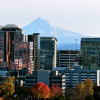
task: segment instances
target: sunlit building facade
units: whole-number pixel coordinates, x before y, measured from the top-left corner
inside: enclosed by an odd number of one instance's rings
[[[31,62],[34,61],[34,68],[33,66],[34,70],[39,70],[40,68],[40,38],[39,33],[33,33],[33,35],[28,35],[28,43],[30,43],[30,48],[29,53],[30,51],[29,56],[30,54],[30,60]]]
[[[8,24],[4,26],[0,29],[0,70],[7,71],[7,70],[14,71],[16,67],[16,71],[20,72],[19,73],[19,75],[24,75],[29,74],[35,69],[39,69],[39,64],[37,68],[37,60],[40,58],[34,58],[38,53],[36,52],[38,52],[40,48],[39,47],[39,34],[32,35],[34,38],[34,40],[28,41],[29,37],[28,35],[23,34],[23,30],[19,27],[16,25],[12,24]]]

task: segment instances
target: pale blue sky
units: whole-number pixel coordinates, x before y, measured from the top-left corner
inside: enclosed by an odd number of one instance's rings
[[[25,26],[37,18],[40,17],[40,18],[48,20],[50,23],[57,27],[58,27],[72,31],[82,34],[95,36],[99,36],[100,38],[100,0],[0,0],[0,24],[3,25],[10,23],[16,24],[17,25],[21,27],[23,27]]]

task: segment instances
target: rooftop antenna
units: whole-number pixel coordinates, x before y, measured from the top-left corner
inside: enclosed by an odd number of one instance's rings
[[[76,51],[77,49],[77,38],[76,40]]]

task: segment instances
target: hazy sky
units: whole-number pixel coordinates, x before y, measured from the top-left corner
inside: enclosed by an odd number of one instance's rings
[[[36,18],[40,17],[40,18],[48,20],[49,22],[57,27],[58,27],[72,31],[82,34],[86,35],[99,36],[100,38],[100,0],[0,0],[0,24],[3,25],[10,23],[16,24],[17,25],[21,27],[23,27],[25,26],[36,19]]]

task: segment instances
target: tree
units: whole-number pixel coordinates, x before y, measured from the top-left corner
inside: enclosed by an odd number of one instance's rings
[[[11,95],[15,92],[15,88],[13,84],[14,78],[15,77],[9,77],[6,79],[6,83],[5,81],[1,87],[1,92],[5,94],[7,96],[13,96]]]
[[[94,90],[93,94],[94,100],[100,100],[100,86],[95,86],[93,90]]]
[[[86,79],[84,84],[82,81],[81,85],[79,84],[77,84],[76,89],[76,97],[78,100],[82,99],[80,100],[85,100],[86,95],[88,98],[89,94],[91,97],[93,94],[93,88],[92,90],[93,85],[92,81],[90,79]]]
[[[94,100],[93,96],[91,95],[87,95],[85,98],[85,100]],[[96,100],[97,100],[97,99],[96,98]]]
[[[92,81],[90,79],[86,79],[84,85],[85,83],[85,91],[86,95],[93,95],[93,88],[92,90],[93,85]]]
[[[62,95],[62,89],[57,85],[52,85],[50,94],[50,98],[53,99],[55,99],[53,98],[61,95]]]
[[[7,80],[6,81],[10,82],[14,82],[15,78],[16,77],[9,77],[5,79]]]
[[[30,94],[30,92],[31,88],[29,87],[23,86],[21,87],[17,87],[16,93],[18,94],[16,95],[20,97],[20,99],[24,97],[28,97]]]
[[[36,86],[32,87],[31,91],[34,97],[37,98],[41,98],[39,99],[44,98],[46,98],[44,99],[49,98],[50,92],[50,88],[48,86],[41,82],[38,83],[34,85]]]
[[[6,96],[3,96],[1,100],[13,100],[13,99]]]
[[[66,100],[66,98],[62,95],[58,96],[57,96],[52,100]]]
[[[76,98],[79,100],[81,99],[82,100],[86,99],[85,98],[85,86],[82,81],[81,85],[79,84],[77,84],[76,89]]]

